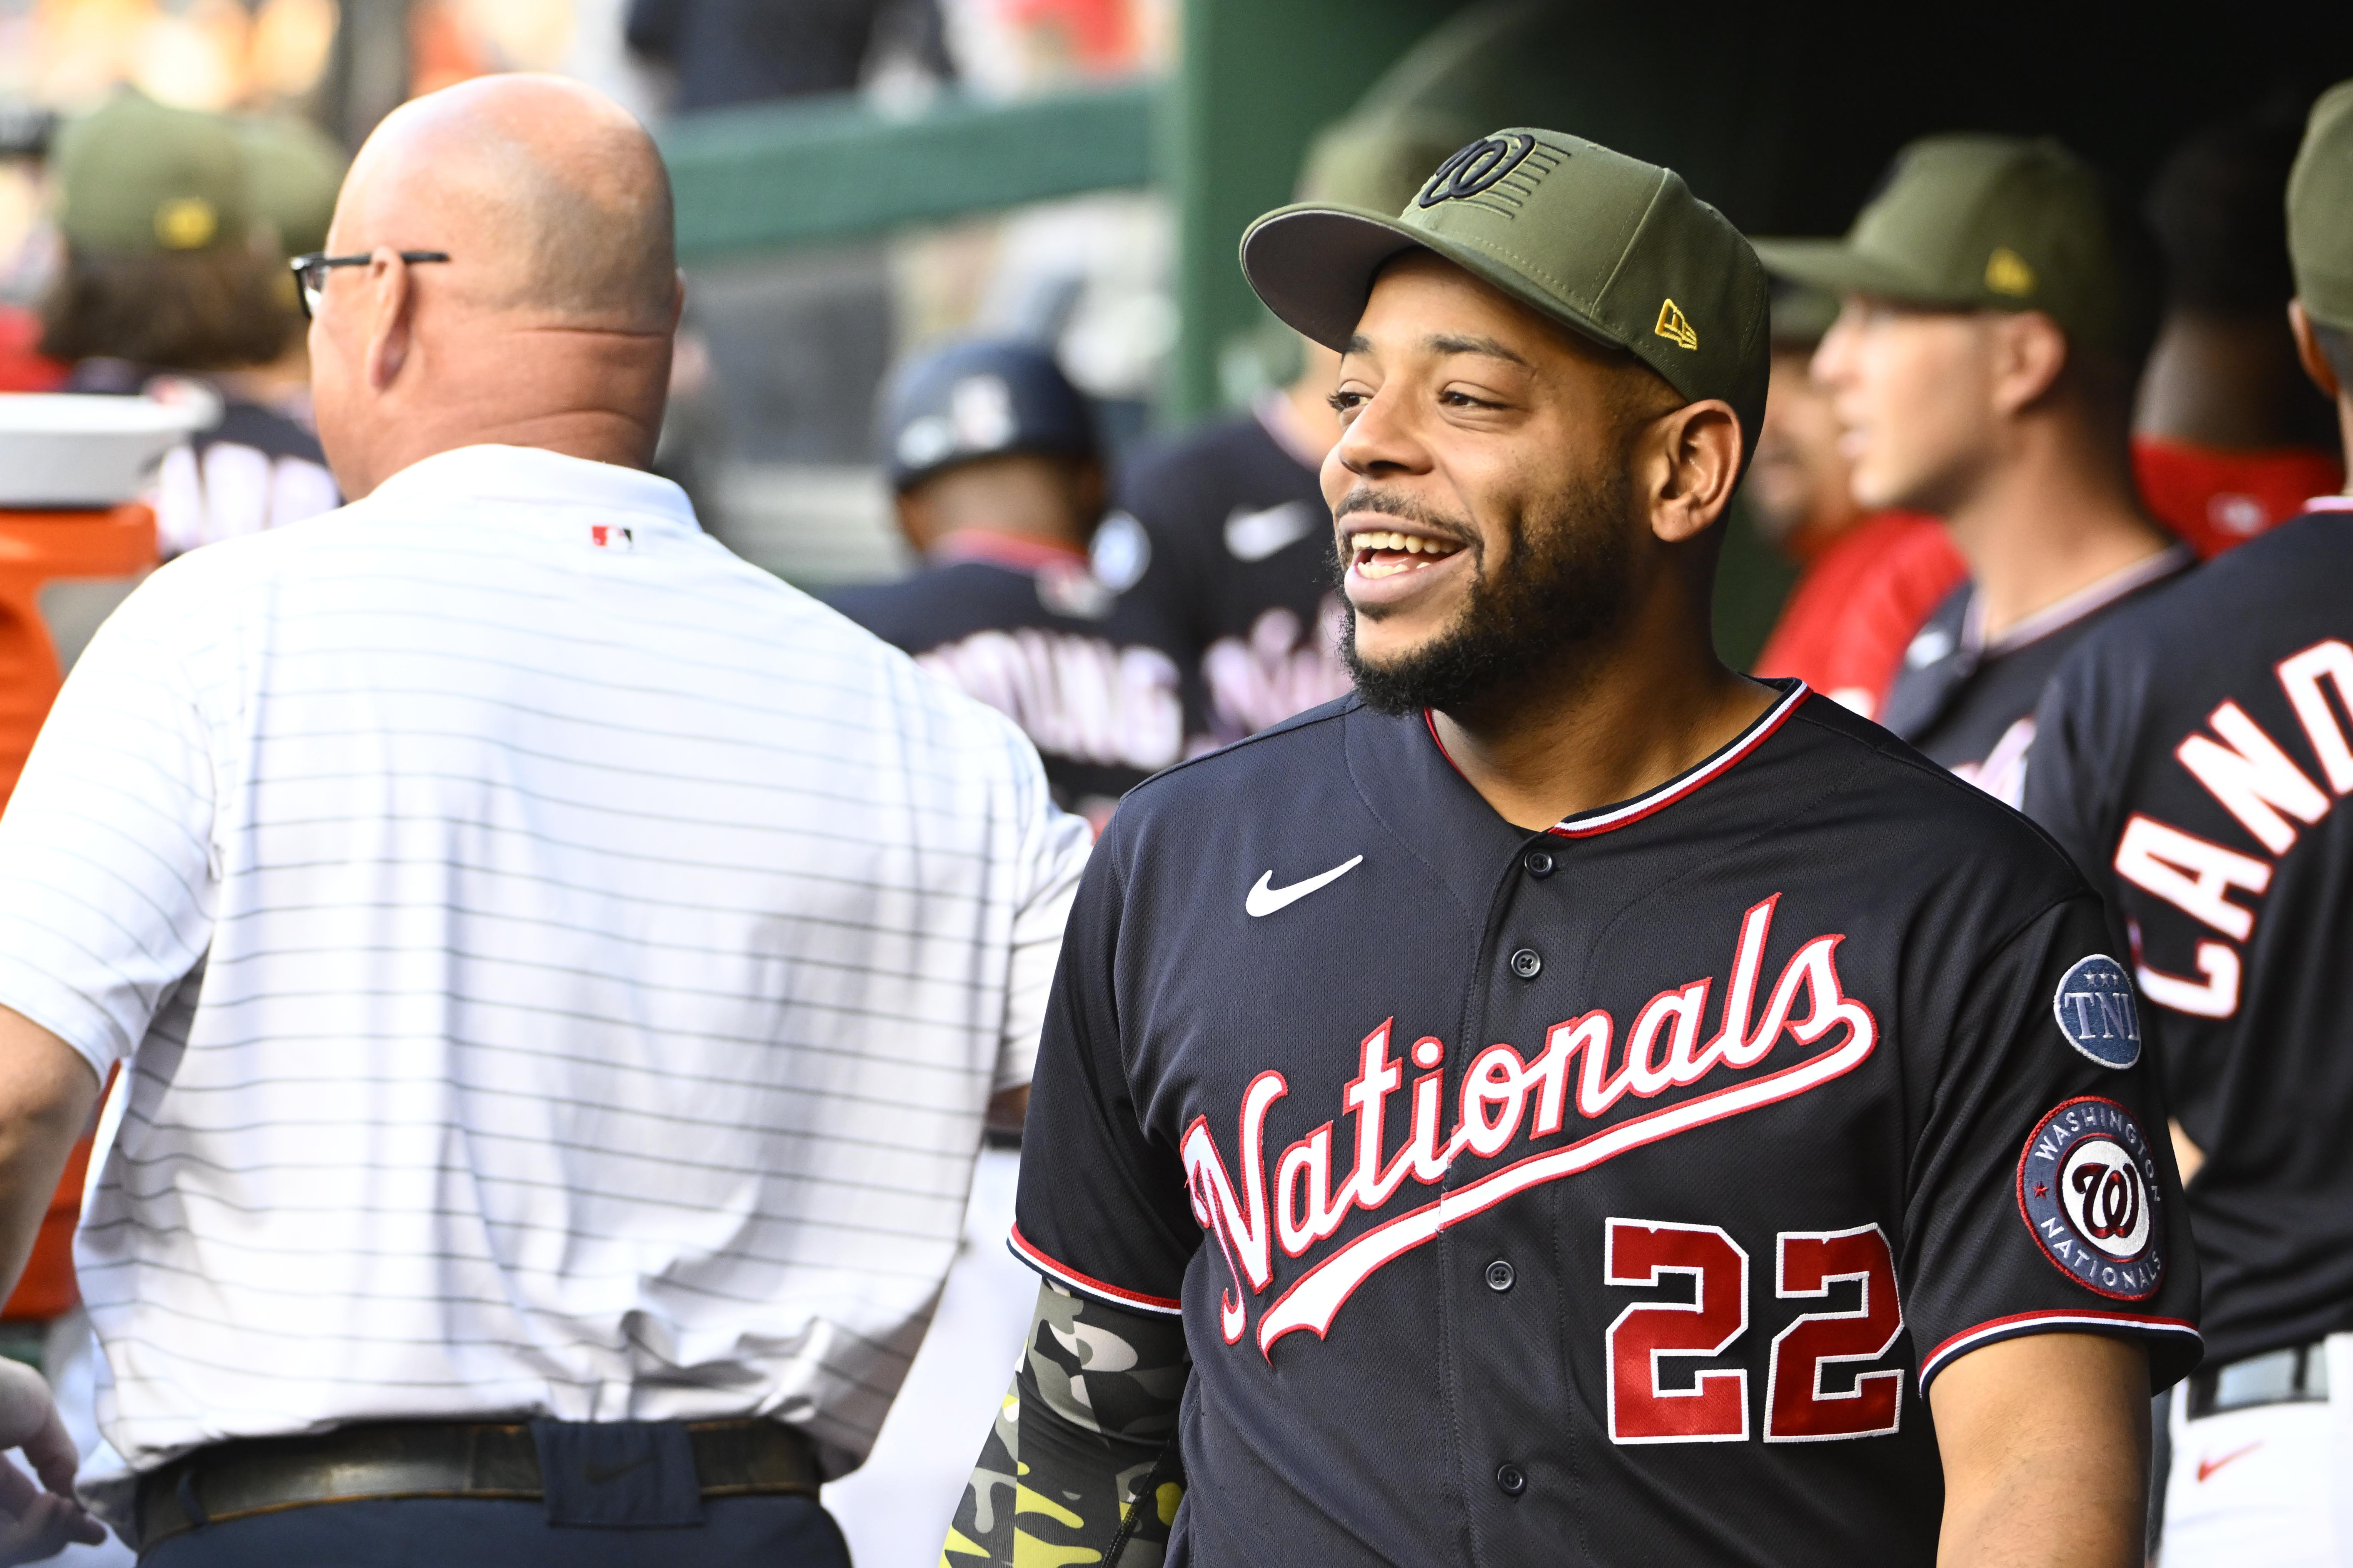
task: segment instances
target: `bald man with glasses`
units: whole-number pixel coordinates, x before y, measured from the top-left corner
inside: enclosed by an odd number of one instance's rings
[[[1018,1117],[1086,827],[1052,808],[1039,759],[1013,724],[704,536],[679,489],[649,473],[681,302],[667,179],[644,130],[604,98],[561,79],[505,75],[430,94],[389,116],[355,159],[324,252],[301,260],[320,434],[350,506],[311,522],[200,551],[156,574],[92,641],[0,826],[0,1287],[15,1276],[66,1151],[112,1068],[77,1262],[104,1357],[100,1420],[124,1468],[80,1479],[90,1508],[164,1568],[259,1562],[481,1565],[848,1562],[817,1489],[860,1462],[909,1364],[955,1251],[984,1119]],[[24,1442],[50,1494],[0,1489],[0,1554],[81,1533],[42,1407],[0,1376],[0,1439]]]

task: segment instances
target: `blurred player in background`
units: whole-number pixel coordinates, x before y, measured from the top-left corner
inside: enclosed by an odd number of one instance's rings
[[[1839,308],[1836,298],[1815,289],[1785,286],[1771,306],[1772,354],[1767,402],[1744,495],[1759,531],[1804,568],[1757,663],[1755,673],[1767,678],[1796,677],[1867,718],[1873,714],[1899,668],[1903,653],[1931,612],[1967,575],[1967,566],[1936,520],[1912,511],[1864,510],[1852,497],[1851,464],[1840,447],[1841,430],[1830,397],[1812,379],[1810,361]]]
[[[2189,139],[2158,173],[2147,208],[2168,275],[2166,313],[2138,394],[2134,456],[2141,492],[2151,511],[2206,559],[2303,511],[2306,498],[2337,489],[2344,477],[2331,411],[2303,374],[2282,318],[2293,289],[2282,212],[2283,194],[2302,131],[2302,113],[2261,112],[2218,124]]]
[[[885,391],[880,429],[901,529],[923,564],[902,581],[839,590],[828,596],[835,607],[974,696],[1014,718],[1039,749],[1058,802],[1101,826],[1127,788],[1183,757],[1187,729],[1178,641],[1149,604],[1124,603],[1092,572],[1086,548],[1102,511],[1106,481],[1086,403],[1045,351],[1024,343],[977,340],[924,353],[901,368]]]
[[[2014,805],[2036,702],[2056,662],[2104,614],[2186,568],[2194,558],[2140,511],[2129,466],[2128,428],[2134,388],[2155,327],[2155,288],[2130,223],[2107,204],[2094,171],[2055,142],[1980,134],[1923,138],[1900,153],[1888,181],[1842,240],[1760,241],[1758,254],[1782,277],[1841,293],[1845,304],[1813,360],[1813,374],[1832,395],[1861,505],[1912,509],[1942,517],[1973,575],[1940,605],[1911,645],[1877,718],[1936,761]]]
[[[158,540],[166,557],[219,539],[259,531],[332,510],[341,500],[314,433],[279,405],[303,375],[297,344],[303,326],[279,226],[313,242],[323,234],[340,176],[339,156],[314,132],[286,121],[240,126],[222,118],[164,106],[129,89],[58,132],[52,163],[60,193],[65,265],[44,306],[43,353],[77,363],[69,389],[95,393],[140,393],[197,404],[214,414],[210,425],[159,474]]]
[[[1247,416],[1209,425],[1136,459],[1122,477],[1117,510],[1096,537],[1094,558],[1100,576],[1182,630],[1193,652],[1207,709],[1206,745],[1228,743],[1346,692],[1350,686],[1335,646],[1342,613],[1328,514],[1316,475],[1340,428],[1328,401],[1337,382],[1338,354],[1302,339],[1302,370],[1287,387],[1263,396]],[[1299,185],[1301,197],[1394,214],[1412,199],[1431,169],[1473,132],[1452,123],[1408,117],[1367,125],[1344,124],[1327,131],[1310,152]]]
[[[2063,844],[2126,924],[2156,1061],[2164,1076],[2201,1272],[2206,1363],[2172,1394],[2161,1555],[2165,1568],[2248,1568],[2353,1563],[2353,1172],[2346,1133],[2353,1116],[2353,968],[2347,952],[2353,924],[2353,496],[2311,499],[2303,514],[2111,620],[2063,663],[2042,702],[2026,779],[2025,807]],[[2353,440],[2353,81],[2321,98],[2288,190],[2287,224],[2295,267],[2294,339],[2313,380],[2334,402],[2340,431]]]

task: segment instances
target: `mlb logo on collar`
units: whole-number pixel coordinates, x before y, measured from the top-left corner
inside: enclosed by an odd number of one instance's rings
[[[591,545],[599,548],[627,551],[633,549],[633,531],[628,527],[620,524],[590,524],[589,534]]]

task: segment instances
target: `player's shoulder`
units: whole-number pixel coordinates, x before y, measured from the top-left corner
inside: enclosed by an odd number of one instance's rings
[[[1903,875],[1933,888],[1958,876],[1973,886],[1998,884],[2017,891],[2036,888],[2051,900],[2075,895],[2086,887],[2070,857],[2045,831],[2003,802],[1924,755],[1894,733],[1826,697],[1815,693],[1792,712],[1788,752],[1805,776],[1784,792],[1805,802],[1804,816],[1852,843],[1900,847]]]
[[[1155,827],[1231,812],[1237,800],[1249,799],[1261,791],[1281,791],[1285,798],[1309,787],[1301,781],[1321,770],[1345,768],[1343,726],[1350,714],[1363,710],[1361,700],[1352,692],[1223,746],[1183,761],[1146,779],[1123,796],[1112,824],[1114,833],[1130,845]]]
[[[2167,689],[2187,678],[2220,674],[2234,657],[2267,663],[2276,656],[2266,632],[2336,618],[2348,580],[2353,580],[2353,512],[2318,511],[2299,516],[2118,606],[2060,663],[2052,678],[2052,689],[2065,694]]]
[[[2318,600],[2339,604],[2348,571],[2353,571],[2353,512],[2331,510],[2303,514],[2157,587],[2155,591],[2123,607],[2091,642],[2154,651],[2171,650],[2186,659],[2203,659],[2211,654],[2211,647],[2179,635],[2191,618],[2221,626],[2235,619]]]

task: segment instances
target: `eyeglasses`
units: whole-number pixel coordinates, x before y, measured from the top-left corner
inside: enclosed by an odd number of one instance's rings
[[[289,264],[298,284],[298,296],[305,321],[313,320],[321,307],[323,286],[329,268],[368,265],[375,259],[372,254],[330,256],[323,253],[311,253],[293,258]],[[446,263],[452,259],[446,252],[414,250],[398,252],[400,259],[408,263]]]

